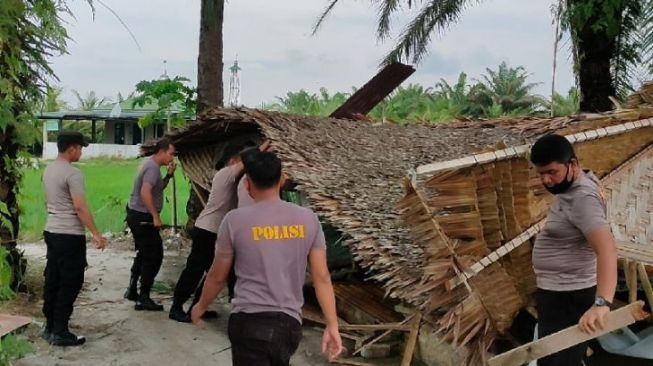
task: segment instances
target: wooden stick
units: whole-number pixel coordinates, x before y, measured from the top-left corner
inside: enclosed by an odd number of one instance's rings
[[[352,353],[352,355],[355,355],[362,351],[365,347],[372,346],[370,345],[374,344],[389,334],[394,330],[390,329],[384,332],[380,335],[376,337],[364,345],[361,346]],[[411,316],[403,320],[400,324],[404,324],[411,320],[416,315],[411,315]]]
[[[590,335],[581,331],[578,325],[573,326],[524,345],[499,355],[493,357],[488,360],[488,366],[518,366],[529,362],[555,353],[594,338],[629,325],[636,321],[645,319],[649,314],[643,311],[644,302],[638,301],[629,305],[608,313],[605,318],[605,328]]]
[[[649,304],[649,308],[653,310],[653,289],[646,269],[644,264],[639,263],[637,267],[641,283],[646,295]]]
[[[344,365],[359,366],[377,366],[377,365],[370,363],[356,361],[345,359],[336,359],[330,362],[331,363]]]
[[[340,325],[339,328],[341,330],[388,330],[407,331],[411,331],[413,326],[408,325],[404,325],[400,323],[385,323],[383,324],[356,324]]]
[[[417,339],[419,332],[421,321],[421,313],[418,312],[413,319],[410,333],[407,342],[402,361],[401,366],[410,366],[415,348]]]
[[[629,303],[633,303],[637,301],[638,280],[637,279],[637,262],[633,261],[629,261],[629,266],[628,268],[629,276],[631,280],[631,285],[629,288]]]

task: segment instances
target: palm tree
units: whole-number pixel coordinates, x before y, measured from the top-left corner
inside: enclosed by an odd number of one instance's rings
[[[40,110],[44,112],[54,112],[69,109],[69,107],[67,103],[61,99],[61,95],[63,91],[63,88],[58,86],[47,86],[45,95],[44,99],[41,104]]]
[[[653,48],[653,27],[650,22],[653,18],[653,0],[616,0],[606,1],[584,0],[559,0],[564,27],[571,34],[578,79],[581,95],[580,109],[584,111],[603,111],[611,109],[610,96],[616,95],[617,87],[629,78],[628,69],[642,59],[650,65],[653,60],[650,56]],[[378,8],[377,38],[382,41],[387,39],[390,34],[391,16],[405,8],[411,9],[421,6],[413,20],[403,29],[396,44],[384,59],[383,64],[404,60],[417,63],[427,54],[431,37],[437,33],[443,33],[449,25],[458,21],[463,15],[465,9],[482,1],[480,0],[373,0],[372,4]],[[315,33],[339,0],[329,0],[329,4],[317,21],[313,29]]]
[[[111,102],[110,98],[106,97],[101,97],[101,98],[96,95],[95,91],[89,91],[83,96],[76,90],[71,90],[75,96],[77,100],[79,109],[85,111],[91,111],[99,107],[107,104]]]
[[[527,83],[529,75],[523,66],[519,66],[515,68],[509,67],[506,62],[502,62],[497,70],[486,69],[487,74],[482,75],[482,79],[473,87],[469,98],[471,103],[478,105],[483,111],[484,117],[498,117],[504,115],[510,115],[514,116],[523,115],[531,115],[541,111],[544,104],[543,98],[532,94],[532,89],[538,85],[538,83]]]
[[[579,97],[578,88],[573,87],[568,90],[566,97],[557,93],[554,96],[552,101],[553,105],[554,116],[567,116],[576,114],[579,110]]]

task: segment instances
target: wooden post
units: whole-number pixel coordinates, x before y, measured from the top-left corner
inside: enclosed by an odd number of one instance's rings
[[[627,268],[631,282],[629,289],[629,303],[634,303],[637,299],[638,282],[637,269],[637,262],[633,261],[629,261],[628,268]]]
[[[651,285],[649,277],[645,267],[643,263],[638,263],[637,267],[640,280],[648,301],[650,309],[653,309],[653,289]]]
[[[411,328],[404,353],[402,361],[401,366],[410,366],[415,348],[420,327],[421,321],[421,313],[418,312],[413,319],[412,322]]]
[[[96,121],[94,118],[92,121],[91,141],[92,143],[96,143],[97,142],[96,135]]]
[[[578,325],[573,326],[524,345],[499,355],[493,357],[488,360],[488,366],[518,366],[529,362],[555,353],[586,341],[600,336],[621,328],[640,320],[644,319],[650,315],[643,311],[644,302],[638,301],[606,314],[605,322],[605,328],[599,331],[591,334],[583,333]]]

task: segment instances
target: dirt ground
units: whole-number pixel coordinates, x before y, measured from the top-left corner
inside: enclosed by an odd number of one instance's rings
[[[24,333],[33,344],[35,352],[15,362],[15,366],[96,365],[146,366],[177,365],[231,365],[230,343],[226,334],[227,316],[230,307],[225,298],[219,298],[213,306],[222,316],[218,319],[208,323],[208,329],[200,329],[192,325],[169,320],[167,311],[171,303],[171,294],[153,294],[154,300],[164,303],[166,312],[143,312],[134,310],[133,303],[122,298],[128,279],[133,253],[130,249],[132,241],[121,238],[112,238],[104,252],[100,252],[89,244],[87,255],[89,264],[86,274],[84,287],[77,300],[71,322],[71,329],[74,333],[87,336],[87,343],[79,347],[52,347],[37,336],[44,320],[40,313],[41,300],[26,302],[17,307],[18,314],[34,316],[35,321]],[[291,362],[292,365],[328,365],[320,351],[321,330],[309,325],[304,325],[304,338]],[[189,247],[185,244],[180,248],[177,239],[167,242],[164,262],[157,279],[165,284],[174,284],[183,268]],[[21,245],[31,266],[43,267],[45,260],[45,245],[41,243]]]

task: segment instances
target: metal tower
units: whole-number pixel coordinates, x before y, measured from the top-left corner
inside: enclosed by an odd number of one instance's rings
[[[232,107],[236,107],[241,105],[241,94],[240,71],[241,69],[238,64],[238,60],[235,60],[233,65],[229,69],[231,73],[230,78],[230,84],[228,100],[228,106]]]

